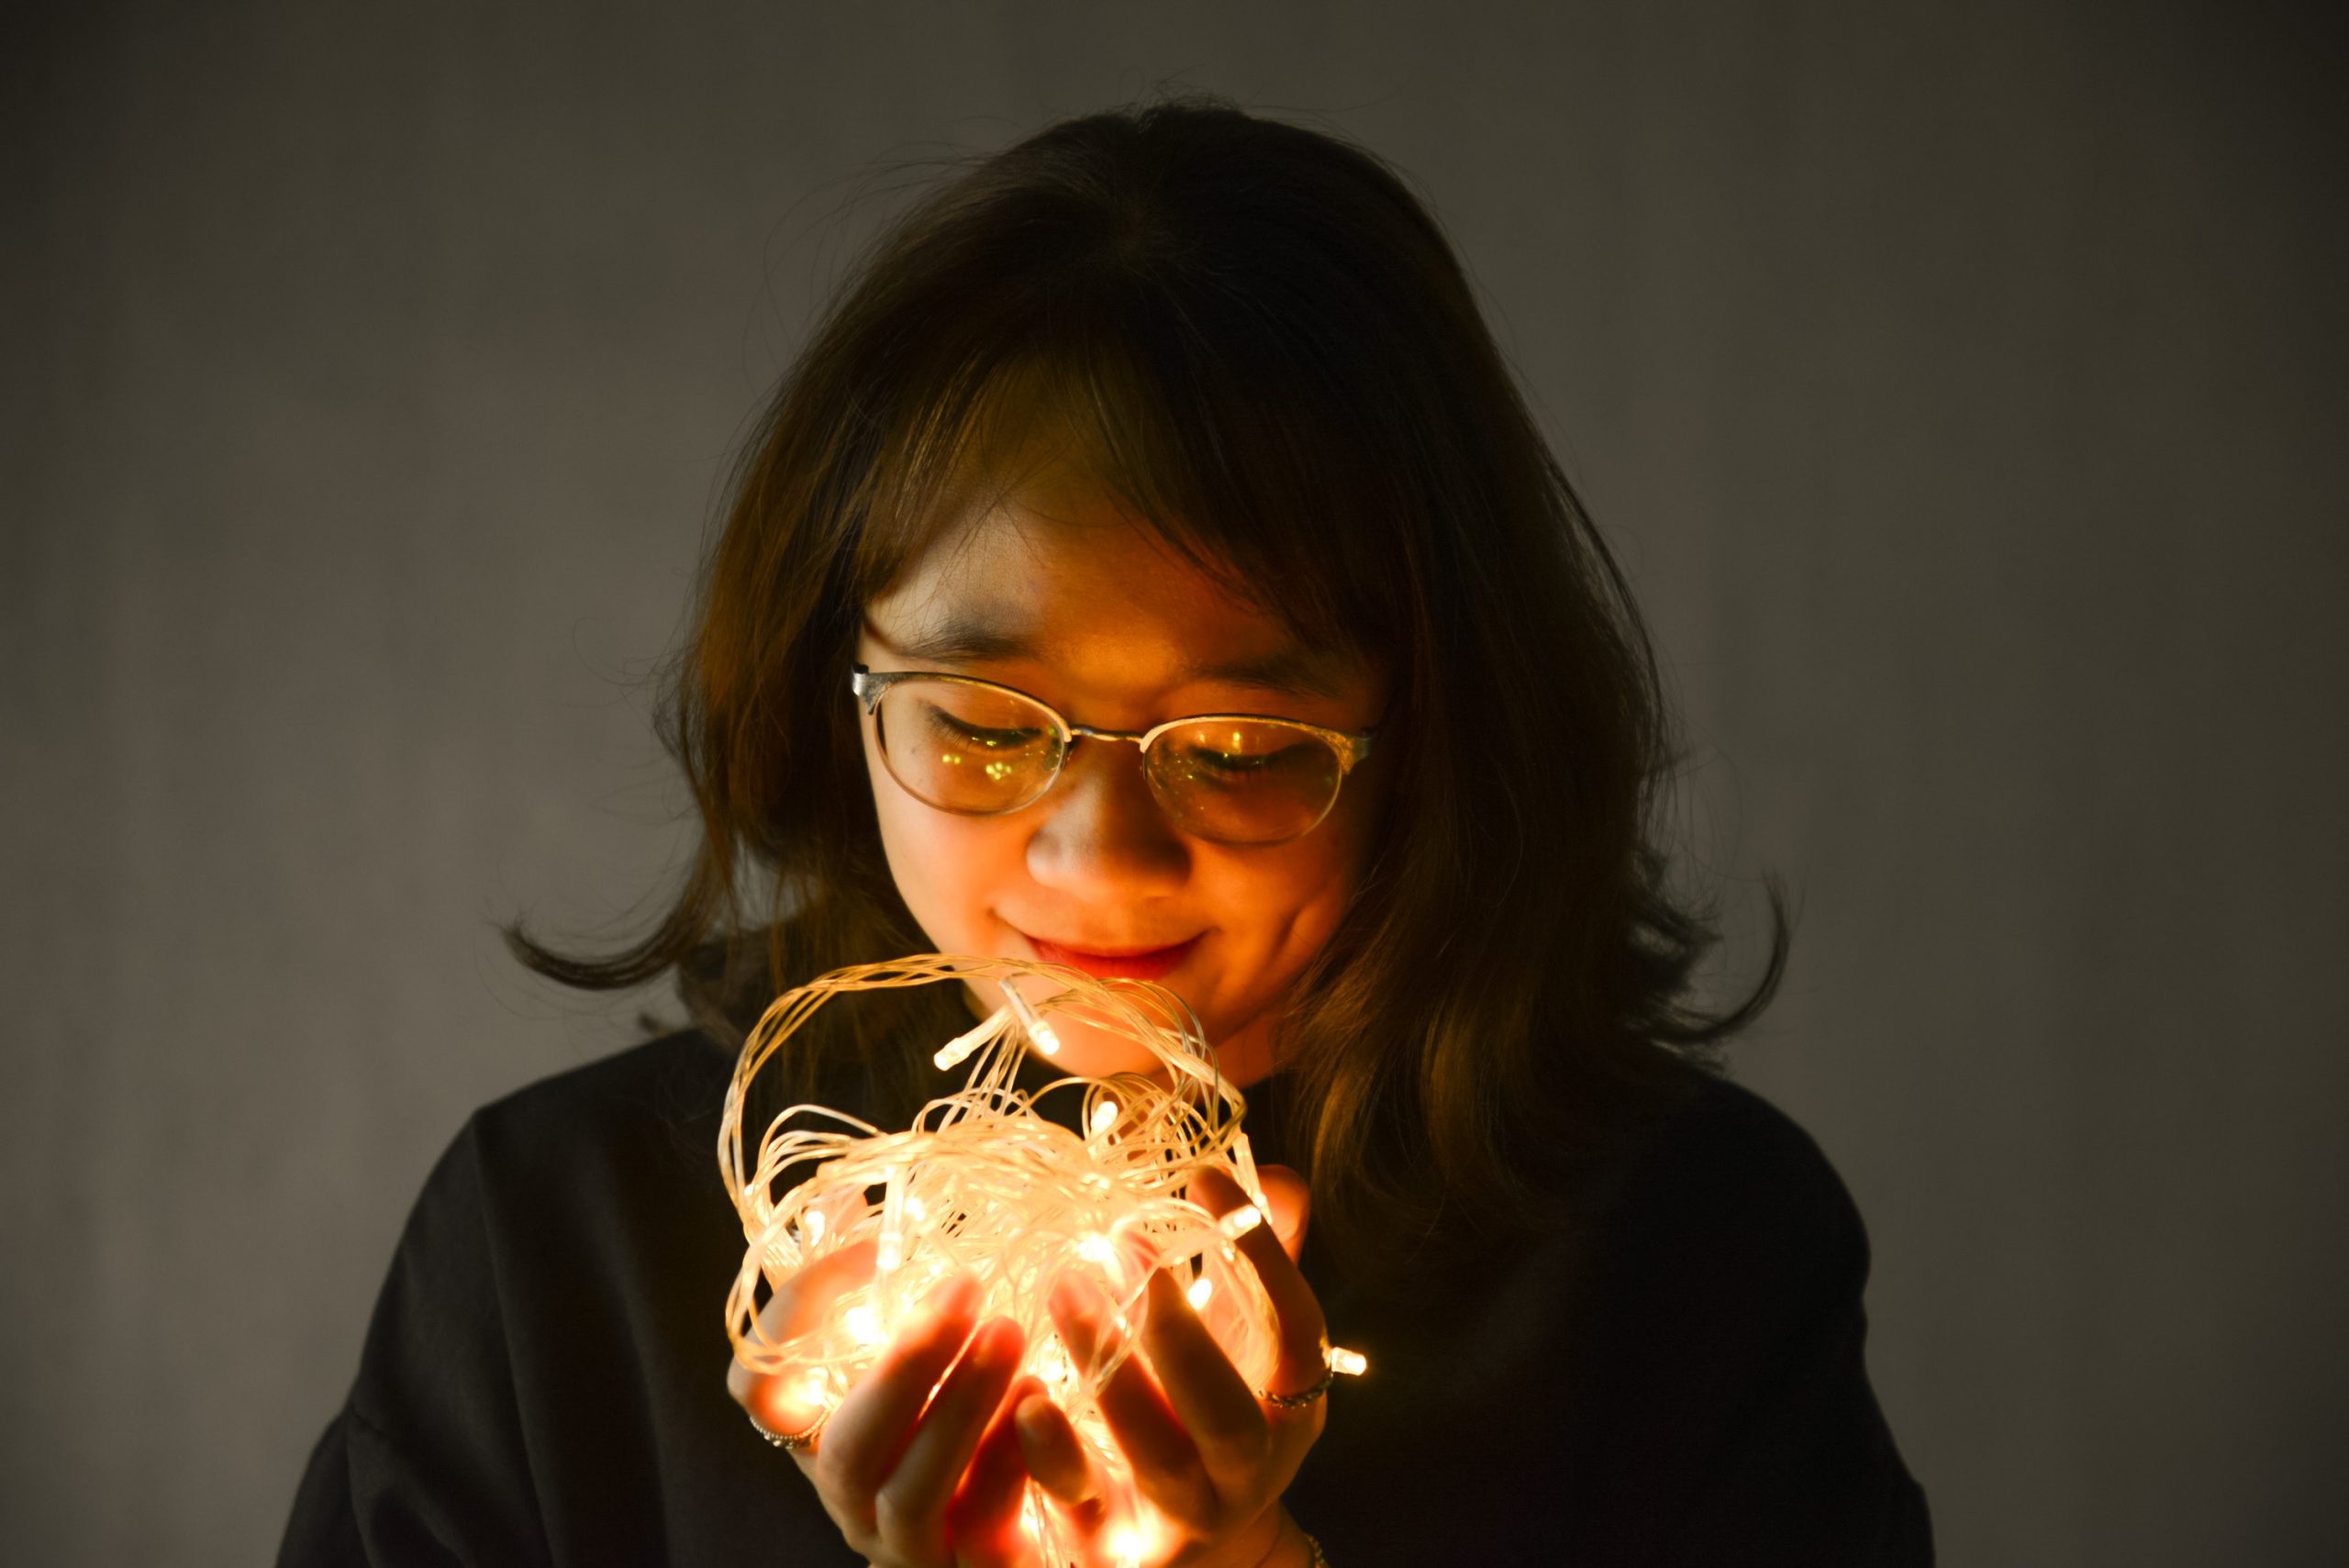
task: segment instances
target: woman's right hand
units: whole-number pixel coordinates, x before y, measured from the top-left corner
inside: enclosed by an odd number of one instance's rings
[[[813,1443],[789,1451],[850,1545],[879,1568],[1012,1568],[1028,1551],[1017,1522],[1028,1473],[1011,1417],[1020,1398],[1041,1390],[1032,1378],[1013,1386],[1024,1349],[1022,1331],[1010,1318],[976,1322],[977,1285],[969,1275],[958,1275],[936,1289],[828,1418],[801,1394],[793,1374],[760,1375],[734,1362],[728,1373],[729,1391],[764,1431],[791,1435],[823,1422]],[[785,1340],[819,1326],[842,1295],[871,1278],[875,1250],[867,1240],[811,1263],[777,1289],[760,1317],[770,1340]]]

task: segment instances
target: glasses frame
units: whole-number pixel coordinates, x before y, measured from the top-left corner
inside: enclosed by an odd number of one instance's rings
[[[1223,712],[1186,716],[1168,720],[1142,731],[1121,731],[1075,724],[1042,699],[1014,686],[974,677],[936,671],[874,672],[861,662],[852,665],[850,688],[867,716],[877,719],[878,703],[891,687],[908,681],[938,681],[999,693],[1026,701],[1040,709],[1058,727],[1058,752],[1049,775],[1034,794],[1018,803],[991,811],[972,811],[923,801],[933,808],[968,817],[1005,816],[1026,808],[1047,795],[1058,781],[1078,740],[1090,740],[1133,743],[1146,759],[1151,744],[1168,731],[1197,723],[1234,720],[1273,724],[1311,734],[1330,746],[1340,763],[1338,784],[1316,819],[1294,835],[1276,840],[1232,841],[1239,843],[1281,843],[1312,831],[1332,810],[1347,776],[1370,755],[1377,727],[1352,733],[1279,716]],[[885,765],[889,761],[886,743],[881,747]],[[1153,786],[1152,798],[1164,810]]]

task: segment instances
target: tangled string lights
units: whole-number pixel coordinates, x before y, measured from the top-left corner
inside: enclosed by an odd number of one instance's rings
[[[981,1317],[1009,1316],[1026,1334],[1025,1362],[1085,1439],[1106,1484],[1141,1521],[1129,1470],[1101,1416],[1095,1396],[1131,1348],[1137,1309],[1152,1272],[1171,1268],[1238,1371],[1263,1388],[1276,1362],[1275,1318],[1263,1284],[1232,1242],[1269,1212],[1242,1124],[1246,1101],[1223,1077],[1189,1007],[1160,985],[1026,961],[932,954],[835,971],[777,998],[747,1038],[724,1104],[718,1154],[748,1245],[725,1309],[736,1356],[752,1373],[796,1380],[797,1404],[827,1415],[930,1292],[959,1270],[977,1278]],[[742,1118],[751,1086],[785,1042],[824,1004],[841,994],[941,983],[995,983],[1006,1004],[934,1055],[941,1071],[971,1062],[963,1087],[929,1102],[906,1131],[889,1131],[821,1105],[794,1104],[773,1118],[749,1158]],[[762,1295],[818,1260],[869,1240],[875,1243],[874,1273],[815,1328],[778,1341],[761,1324]],[[1140,1044],[1158,1062],[1158,1073],[1057,1079],[1031,1096],[1015,1085],[1028,1051],[1057,1055],[1056,1015]],[[1070,1269],[1085,1272],[1114,1303],[1109,1331],[1086,1363],[1070,1355],[1044,1307],[1052,1283]],[[1195,1178],[1210,1167],[1225,1171],[1252,1202],[1220,1218],[1189,1196]],[[1025,1517],[1049,1562],[1076,1562],[1040,1490],[1031,1485]],[[1039,1106],[1060,1094],[1081,1096],[1076,1132],[1042,1114]],[[1147,1522],[1137,1523],[1122,1557],[1136,1561],[1147,1551]],[[1358,1354],[1330,1351],[1333,1370],[1360,1372]]]

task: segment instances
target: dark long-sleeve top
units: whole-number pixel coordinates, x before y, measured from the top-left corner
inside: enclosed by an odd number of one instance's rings
[[[1332,1391],[1327,1428],[1287,1495],[1288,1507],[1340,1568],[1390,1563],[1914,1565],[1932,1561],[1926,1507],[1878,1409],[1863,1362],[1867,1242],[1853,1200],[1814,1141],[1763,1099],[1711,1078],[1602,1183],[1607,1198],[1573,1241],[1516,1243],[1490,1265],[1379,1291],[1350,1285],[1309,1243],[1303,1262],[1338,1341],[1366,1352],[1371,1373]],[[790,1460],[760,1439],[727,1392],[723,1304],[745,1243],[716,1168],[718,1114],[734,1056],[706,1034],[686,1030],[534,1084],[476,1113],[430,1173],[398,1246],[347,1402],[313,1451],[282,1548],[281,1565],[855,1564],[857,1561]]]

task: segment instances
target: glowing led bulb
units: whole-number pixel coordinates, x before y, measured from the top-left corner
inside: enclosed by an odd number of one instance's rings
[[[1103,1268],[1114,1271],[1119,1265],[1118,1252],[1108,1237],[1099,1233],[1085,1237],[1077,1245],[1076,1250],[1080,1257]]]
[[[820,1209],[808,1209],[802,1218],[800,1223],[800,1233],[804,1244],[813,1246],[820,1241],[825,1232],[825,1217]]]
[[[975,1027],[954,1038],[934,1054],[933,1062],[941,1070],[950,1069],[965,1060],[1003,1027],[1004,1011],[999,1009]]]
[[[1185,1293],[1190,1305],[1195,1310],[1203,1308],[1214,1291],[1212,1281],[1204,1274],[1193,1281]]]
[[[1097,1105],[1091,1116],[1090,1125],[1092,1133],[1097,1136],[1107,1131],[1117,1123],[1120,1109],[1116,1101],[1105,1099]]]
[[[869,1347],[879,1345],[884,1338],[877,1312],[870,1304],[860,1304],[847,1309],[842,1318],[842,1325],[860,1344]]]
[[[905,1209],[907,1217],[918,1223],[926,1221],[930,1216],[927,1205],[918,1196],[908,1195],[905,1202]]]
[[[828,1402],[829,1392],[829,1382],[826,1374],[821,1369],[810,1369],[802,1379],[799,1394],[800,1399],[808,1406],[820,1407]]]
[[[1347,1348],[1332,1346],[1326,1352],[1326,1362],[1330,1372],[1348,1376],[1360,1376],[1366,1371],[1366,1359],[1362,1353]]]
[[[1008,978],[1000,982],[1001,988],[1012,1010],[1040,1053],[1048,1057],[1056,1055],[1060,1049],[1060,1042],[1056,1034],[1024,996],[1014,981]]]
[[[1114,1528],[1108,1536],[1105,1543],[1114,1561],[1122,1568],[1135,1568],[1149,1552],[1152,1544],[1152,1532],[1138,1522],[1128,1522]]]
[[[1264,1221],[1264,1212],[1252,1204],[1247,1204],[1228,1213],[1219,1222],[1219,1229],[1226,1238],[1235,1240],[1255,1229]]]

